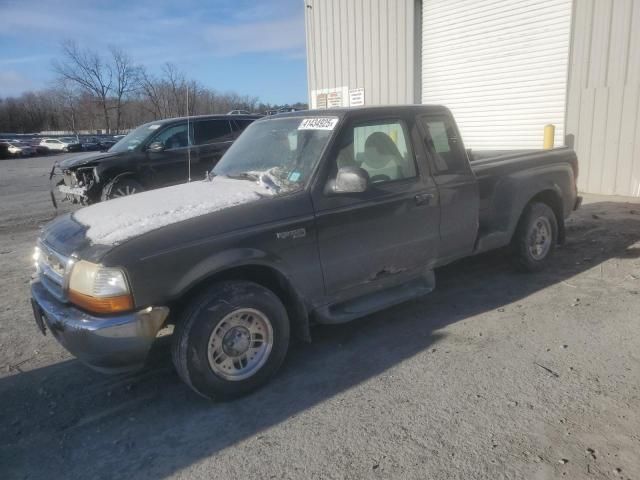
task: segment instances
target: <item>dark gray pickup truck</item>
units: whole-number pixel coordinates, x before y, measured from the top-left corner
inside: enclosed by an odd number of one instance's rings
[[[255,389],[273,375],[284,360],[291,336],[309,341],[311,325],[345,322],[431,292],[435,285],[433,269],[459,258],[510,245],[518,268],[536,272],[548,262],[556,244],[564,239],[564,220],[580,203],[576,192],[577,158],[572,150],[467,153],[449,110],[438,106],[401,106],[295,112],[261,119],[250,126],[223,157],[207,180],[151,191],[90,206],[55,220],[44,229],[34,254],[37,271],[31,287],[35,319],[43,333],[48,329],[63,346],[85,363],[101,371],[118,372],[141,367],[161,328],[174,325],[172,358],[182,379],[201,395],[213,398],[233,397]]]

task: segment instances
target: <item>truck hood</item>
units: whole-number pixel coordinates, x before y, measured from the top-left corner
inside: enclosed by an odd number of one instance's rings
[[[149,191],[96,204],[79,210],[73,214],[73,219],[86,228],[86,237],[93,245],[113,246],[160,228],[207,214],[227,209],[274,196],[274,191],[266,186],[256,182],[219,177],[215,177],[209,181],[200,181]]]
[[[116,157],[121,156],[121,153],[109,152],[86,152],[63,160],[57,163],[58,167],[64,170],[66,170],[94,163],[99,163],[102,161]]]

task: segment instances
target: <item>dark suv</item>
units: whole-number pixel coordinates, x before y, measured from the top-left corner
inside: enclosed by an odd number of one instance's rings
[[[56,163],[51,171],[51,179],[57,174],[62,174],[62,179],[57,182],[57,190],[74,203],[88,204],[175,184],[184,183],[192,179],[202,179],[215,165],[232,143],[249,124],[261,117],[248,115],[210,115],[168,119],[147,123],[135,129],[115,144],[106,152],[90,152],[73,156]]]

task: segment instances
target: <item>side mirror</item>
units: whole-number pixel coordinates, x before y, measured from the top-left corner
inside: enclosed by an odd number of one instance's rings
[[[155,153],[161,152],[165,150],[165,146],[162,142],[156,141],[148,145],[147,150],[147,151]]]
[[[353,166],[343,167],[339,169],[335,180],[330,182],[328,186],[331,193],[360,193],[365,191],[368,189],[370,180],[368,172],[361,168]]]

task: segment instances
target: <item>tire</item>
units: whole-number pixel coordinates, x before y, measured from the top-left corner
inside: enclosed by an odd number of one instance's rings
[[[140,183],[130,177],[121,177],[113,180],[104,187],[101,194],[101,201],[104,201],[130,195],[144,191],[144,189]]]
[[[278,370],[285,358],[289,346],[290,326],[286,310],[279,298],[271,291],[255,283],[246,281],[229,281],[215,284],[191,301],[179,320],[173,335],[172,354],[173,362],[181,379],[195,391],[206,398],[218,400],[230,399],[252,392],[267,382]],[[247,341],[249,333],[254,340],[262,337],[262,342],[256,346],[257,340]]]
[[[525,272],[538,272],[545,268],[554,252],[558,237],[558,226],[557,219],[553,211],[546,203],[532,203],[526,207],[520,220],[512,241],[512,246],[515,264],[518,269]]]

